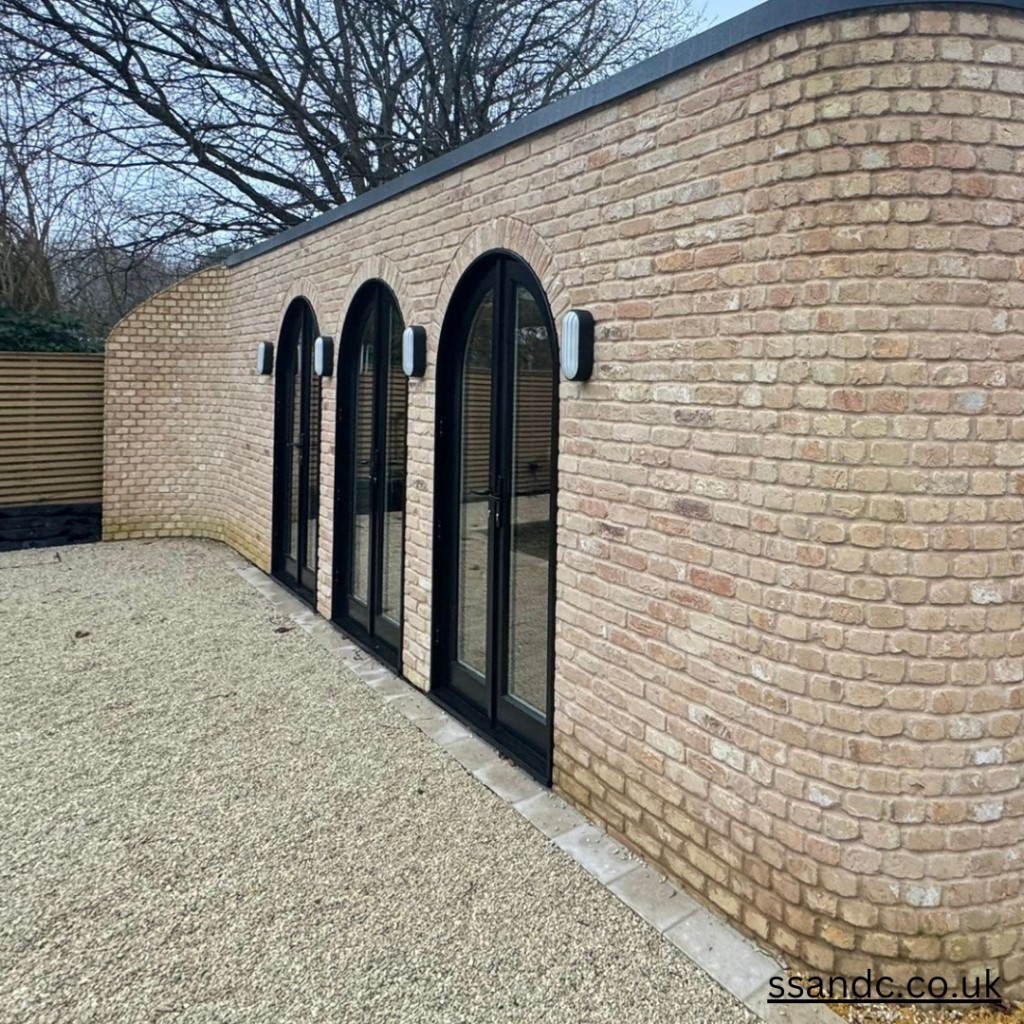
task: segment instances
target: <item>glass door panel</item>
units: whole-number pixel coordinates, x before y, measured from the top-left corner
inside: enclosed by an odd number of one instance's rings
[[[376,307],[371,306],[358,342],[358,349],[355,354],[355,380],[352,417],[353,439],[353,470],[349,498],[351,513],[351,596],[365,606],[369,607],[370,569],[372,538],[372,515],[374,388],[375,342],[377,323]]]
[[[531,769],[546,778],[550,773],[553,594],[552,567],[555,426],[557,413],[557,372],[554,331],[544,298],[529,272],[515,259],[500,255],[457,289],[441,346],[451,345],[450,363],[438,367],[438,477],[435,615],[439,623],[433,664],[439,695],[455,711],[492,736]]]
[[[381,447],[384,460],[382,479],[384,484],[381,568],[381,590],[380,615],[397,628],[401,621],[403,565],[407,430],[407,382],[402,365],[402,343],[403,325],[393,307],[389,306],[386,326],[387,360],[381,365],[385,378],[383,390],[385,404],[384,417],[385,437]]]
[[[457,659],[480,677],[487,677],[488,599],[491,570],[490,534],[491,452],[494,304],[494,292],[492,288],[483,295],[470,324],[462,369],[461,394],[460,482],[458,558],[459,575],[458,596]]]
[[[379,282],[366,284],[357,294],[344,329],[339,367],[337,529],[339,558],[336,566],[334,619],[364,645],[398,668],[401,640],[406,462],[407,380],[401,367],[402,317],[391,293]]]
[[[531,292],[518,285],[515,292],[514,367],[511,479],[508,666],[507,692],[543,715],[548,711],[548,621],[552,528],[552,444],[551,411],[555,397],[551,342],[544,314]]]
[[[296,300],[288,310],[278,343],[278,372],[275,401],[274,533],[271,570],[286,584],[310,601],[315,600],[319,508],[320,383],[312,371],[312,349],[316,326],[312,311],[303,300]]]
[[[303,571],[306,585],[315,589],[315,577],[318,545],[320,454],[321,416],[321,378],[314,373],[308,372],[309,394],[305,407],[308,411],[308,425],[305,431],[305,456],[307,468],[304,483],[307,499],[307,506],[305,514],[306,530]]]
[[[287,506],[288,510],[287,527],[285,539],[285,554],[291,566],[291,572],[297,579],[298,573],[301,482],[302,426],[301,418],[302,400],[302,347],[301,338],[294,345],[288,370],[291,380],[288,413],[290,424],[289,445],[284,454],[289,467],[288,478],[289,482]]]

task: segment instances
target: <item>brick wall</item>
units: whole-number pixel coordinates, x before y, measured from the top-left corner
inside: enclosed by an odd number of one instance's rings
[[[202,536],[226,541],[264,569],[269,569],[272,462],[267,461],[273,438],[273,381],[256,375],[254,347],[240,344],[227,328],[226,268],[213,266],[160,293],[118,323],[107,343],[104,432],[103,538],[114,540],[153,536]]]
[[[404,672],[416,685],[428,686],[435,346],[449,295],[469,262],[494,247],[518,252],[543,282],[556,319],[570,306],[591,308],[600,327],[594,380],[561,386],[556,697],[556,788],[713,907],[798,963],[853,974],[871,966],[895,977],[996,967],[1015,993],[1024,995],[1021,890],[1024,667],[1024,225],[1024,15],[939,4],[824,20],[755,41],[235,268],[210,270],[155,298],[116,329],[108,354],[106,532],[111,537],[193,533],[224,538],[265,568],[269,560],[273,381],[254,375],[256,342],[275,338],[290,298],[309,297],[323,332],[338,336],[348,302],[366,278],[382,277],[396,293],[406,322],[426,324],[432,345],[427,376],[410,384]],[[335,398],[333,380],[325,386],[319,607],[330,612]]]

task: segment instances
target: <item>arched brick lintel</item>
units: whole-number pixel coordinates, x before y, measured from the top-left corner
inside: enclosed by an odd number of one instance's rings
[[[519,219],[507,217],[492,220],[471,231],[456,248],[448,264],[435,299],[431,306],[432,313],[437,318],[435,338],[457,285],[465,273],[476,260],[486,253],[497,250],[510,252],[528,265],[543,287],[556,323],[569,307],[569,300],[551,248],[534,228]]]
[[[383,255],[377,255],[368,258],[361,262],[352,273],[341,295],[341,307],[336,310],[332,324],[335,328],[336,343],[340,345],[345,322],[356,295],[363,286],[372,281],[378,280],[388,287],[398,301],[400,311],[405,323],[415,322],[410,319],[410,312],[413,307],[413,302],[406,280],[394,261]]]

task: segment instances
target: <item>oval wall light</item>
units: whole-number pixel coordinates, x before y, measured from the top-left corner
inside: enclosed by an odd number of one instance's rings
[[[315,339],[314,346],[314,372],[321,377],[330,377],[333,373],[333,338],[329,336],[320,336]]]
[[[561,366],[564,376],[571,381],[585,381],[590,379],[593,368],[594,330],[594,319],[591,313],[585,310],[570,310],[564,316],[562,322],[561,353]]]
[[[257,357],[257,373],[260,375],[271,375],[273,368],[273,343],[269,342],[261,342],[258,344]]]
[[[417,325],[410,325],[404,330],[402,341],[402,363],[405,374],[409,377],[422,377],[426,369],[426,331],[424,327]]]

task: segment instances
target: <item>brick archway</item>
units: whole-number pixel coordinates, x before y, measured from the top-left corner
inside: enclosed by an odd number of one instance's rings
[[[491,251],[504,250],[516,256],[528,265],[543,287],[556,324],[568,306],[569,301],[551,249],[535,229],[518,219],[508,217],[493,220],[473,230],[460,242],[448,264],[433,306],[437,320],[438,332],[456,287],[467,270],[481,256]]]
[[[335,316],[336,329],[335,338],[340,345],[346,318],[357,293],[363,285],[374,280],[380,280],[393,292],[398,302],[401,314],[406,323],[410,322],[410,309],[413,303],[404,277],[395,262],[383,255],[378,255],[366,259],[359,264],[350,276],[341,297],[341,305]]]
[[[318,326],[321,331],[326,320],[323,316],[324,297],[321,288],[310,278],[304,277],[292,282],[285,292],[278,311],[276,323],[279,329],[291,304],[297,299],[302,298],[307,302],[313,311]]]

